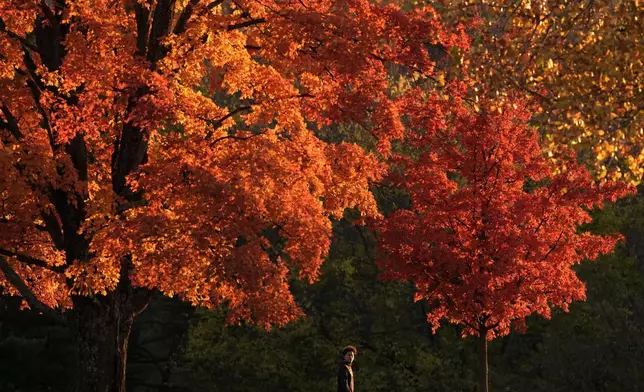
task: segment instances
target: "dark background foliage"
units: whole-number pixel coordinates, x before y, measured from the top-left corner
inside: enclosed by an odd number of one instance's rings
[[[292,288],[307,317],[280,329],[265,331],[249,325],[225,326],[225,310],[213,311],[194,308],[178,300],[156,295],[149,307],[136,321],[129,349],[128,390],[135,392],[208,391],[246,392],[255,391],[333,391],[340,350],[346,344],[355,344],[359,351],[355,364],[358,391],[474,391],[476,384],[476,355],[474,341],[461,339],[458,327],[444,325],[434,335],[425,321],[427,306],[424,302],[413,303],[413,285],[379,281],[374,256],[375,238],[367,229],[350,224],[350,218],[336,221],[334,242],[320,281],[312,286],[293,280]],[[628,240],[612,254],[578,266],[578,272],[587,285],[589,300],[572,304],[570,312],[555,312],[549,321],[536,316],[529,319],[527,332],[494,340],[490,346],[490,369],[491,391],[545,392],[570,391],[644,391],[644,262],[644,198],[640,195],[627,198],[597,214],[594,223],[585,229],[601,232],[618,229]],[[75,376],[73,336],[64,328],[53,326],[33,312],[19,310],[20,302],[15,298],[2,297],[0,304],[0,391],[69,391]],[[378,192],[384,211],[406,205],[404,195],[382,187]]]

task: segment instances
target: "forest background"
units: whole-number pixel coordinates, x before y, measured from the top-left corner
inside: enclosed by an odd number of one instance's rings
[[[147,309],[135,319],[128,351],[128,391],[252,391],[265,390],[320,391],[333,389],[339,348],[350,342],[360,350],[355,365],[360,391],[474,391],[477,385],[477,355],[473,337],[462,339],[463,328],[445,323],[434,335],[427,321],[428,302],[414,300],[414,284],[380,281],[376,257],[376,237],[369,228],[355,224],[355,210],[346,210],[344,218],[333,221],[333,240],[318,281],[313,284],[291,278],[289,286],[306,317],[268,331],[248,323],[227,325],[225,311],[200,308],[154,292]],[[472,39],[471,54],[452,53],[438,61],[436,76],[424,81],[423,88],[438,91],[463,76],[467,66],[474,108],[479,100],[502,99],[512,90],[534,101],[535,111],[529,123],[540,131],[544,153],[552,159],[555,172],[563,148],[575,148],[579,160],[590,167],[597,182],[612,180],[638,185],[644,172],[642,65],[643,9],[637,1],[548,1],[472,2],[456,0],[432,4],[450,27],[457,20],[465,24]],[[636,193],[593,213],[594,222],[582,229],[601,234],[620,231],[626,239],[610,254],[574,267],[587,286],[587,301],[572,303],[569,312],[555,310],[551,320],[530,316],[526,333],[515,333],[493,340],[489,347],[491,391],[634,391],[643,389],[644,329],[644,200],[641,186]],[[73,332],[29,310],[20,310],[22,300],[17,297],[1,297],[0,321],[0,391],[73,391],[78,369]],[[371,188],[380,211],[386,214],[410,207],[406,193],[382,183]],[[319,136],[329,142],[349,141],[374,150],[374,141],[350,124],[321,129]],[[402,94],[420,77],[393,67],[389,70],[391,95]],[[421,1],[400,4],[407,11],[427,4]]]

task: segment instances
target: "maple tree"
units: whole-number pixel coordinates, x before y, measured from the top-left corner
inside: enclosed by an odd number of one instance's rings
[[[379,234],[379,263],[385,279],[414,281],[416,288],[415,300],[426,299],[430,306],[427,319],[435,331],[443,319],[464,326],[463,334],[479,336],[481,358],[480,389],[487,392],[487,340],[508,334],[511,328],[523,328],[527,316],[534,313],[550,318],[552,306],[566,309],[571,301],[584,299],[585,287],[571,267],[584,259],[594,260],[598,255],[611,252],[620,235],[598,235],[580,231],[577,227],[591,221],[589,210],[626,193],[630,189],[622,184],[607,182],[598,186],[584,166],[569,158],[563,171],[553,175],[550,162],[540,149],[538,133],[526,124],[531,114],[522,97],[510,98],[503,103],[482,101],[478,113],[460,98],[465,88],[462,84],[450,88],[453,97],[447,100],[438,94],[413,90],[401,99],[410,130],[407,137],[408,152],[395,157],[399,171],[394,171],[391,179],[409,193],[412,208],[399,210],[375,224]]]
[[[242,319],[264,326],[281,325],[301,314],[289,291],[288,280],[293,271],[308,282],[316,279],[328,248],[331,229],[330,216],[340,216],[346,207],[356,207],[370,217],[379,213],[367,186],[383,175],[384,167],[377,155],[387,156],[391,139],[403,134],[396,104],[387,94],[388,64],[402,65],[431,76],[434,65],[427,47],[438,43],[444,48],[468,46],[463,31],[447,32],[431,7],[405,13],[393,5],[377,5],[364,0],[331,1],[171,0],[108,1],[4,0],[0,2],[0,159],[0,286],[10,294],[23,296],[27,306],[61,320],[60,309],[64,320],[75,326],[78,343],[80,391],[124,391],[127,344],[134,316],[144,309],[151,289],[178,296],[196,305],[228,308],[230,321]],[[357,123],[377,139],[377,152],[368,153],[353,143],[326,143],[316,136],[315,128],[341,123]]]
[[[565,163],[568,149],[574,148],[593,169],[594,176],[601,180],[622,180],[635,184],[640,182],[644,173],[644,82],[642,72],[644,65],[644,3],[636,1],[582,0],[527,0],[523,1],[465,0],[436,0],[436,7],[445,19],[467,21],[477,27],[470,30],[473,39],[469,62],[471,69],[473,96],[501,99],[511,90],[521,90],[535,99],[538,105],[531,119],[545,135],[544,147],[556,162]],[[409,6],[425,2],[412,1]]]

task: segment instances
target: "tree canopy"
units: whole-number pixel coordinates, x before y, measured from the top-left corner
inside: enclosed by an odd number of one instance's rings
[[[319,140],[309,126],[354,121],[368,127],[385,155],[390,141],[401,129],[396,108],[386,94],[387,74],[384,62],[408,65],[431,74],[433,65],[425,46],[435,41],[447,46],[465,44],[460,35],[447,33],[431,8],[404,13],[393,5],[379,6],[366,1],[287,3],[162,0],[124,3],[2,2],[0,28],[2,77],[0,87],[2,107],[2,213],[0,241],[4,269],[3,284],[15,293],[29,289],[48,307],[72,307],[69,294],[105,294],[117,287],[126,258],[130,258],[128,276],[134,286],[160,289],[170,295],[177,294],[197,305],[230,304],[234,316],[279,325],[298,315],[285,283],[289,265],[296,265],[300,275],[315,280],[329,245],[330,215],[340,215],[345,207],[357,206],[366,214],[378,214],[368,187],[384,170],[375,157],[350,144],[327,144]],[[273,230],[285,241],[278,253],[265,231]]]
[[[624,179],[628,182],[639,183],[644,173],[644,93],[644,79],[641,71],[644,67],[644,5],[637,1],[592,0],[576,1],[547,1],[439,0],[434,3],[446,19],[466,21],[474,27],[471,31],[473,39],[471,60],[473,96],[502,98],[512,91],[521,91],[536,99],[538,107],[532,116],[533,122],[545,136],[544,146],[554,160],[564,165],[567,148],[577,149],[584,161],[590,165],[596,178],[612,180]]]

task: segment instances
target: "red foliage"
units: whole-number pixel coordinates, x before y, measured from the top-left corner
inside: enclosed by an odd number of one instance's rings
[[[507,334],[513,325],[522,327],[526,316],[536,313],[548,318],[552,307],[566,308],[571,301],[584,299],[585,287],[571,267],[585,259],[594,259],[600,254],[611,252],[620,235],[601,236],[579,231],[579,226],[591,221],[589,210],[625,194],[629,190],[624,186],[610,183],[596,185],[587,170],[570,159],[564,172],[553,174],[547,158],[543,156],[537,132],[526,124],[530,111],[516,98],[495,107],[487,102],[477,114],[457,98],[447,102],[432,95],[423,100],[417,99],[421,92],[414,92],[402,104],[409,115],[410,132],[408,142],[418,154],[413,158],[398,156],[405,173],[398,180],[411,196],[412,209],[398,211],[379,223],[379,264],[386,279],[412,280],[417,286],[416,299],[427,299],[432,306],[427,320],[437,329],[442,318],[465,326],[464,334],[487,334],[488,339]]]

